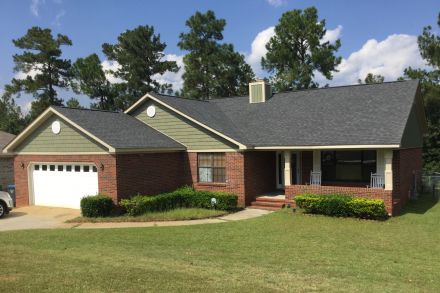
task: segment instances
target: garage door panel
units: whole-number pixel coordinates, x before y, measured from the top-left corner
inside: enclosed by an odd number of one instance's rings
[[[89,195],[93,195],[98,193],[98,174],[96,168],[90,164],[84,165],[72,164],[35,164],[33,170],[33,176],[34,205],[74,208],[80,208],[80,201],[82,197]],[[80,166],[79,172],[75,171],[79,169],[74,166]],[[47,167],[44,171],[44,165]],[[56,167],[50,168],[51,165]],[[40,166],[35,168],[36,165]]]

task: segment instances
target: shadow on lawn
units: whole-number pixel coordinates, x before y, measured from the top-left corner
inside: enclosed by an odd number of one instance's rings
[[[416,214],[424,214],[433,207],[439,202],[439,198],[430,194],[425,193],[425,194],[420,195],[420,196],[417,200],[413,200],[409,202],[408,203],[402,210],[402,212],[397,216],[401,216],[409,213]]]

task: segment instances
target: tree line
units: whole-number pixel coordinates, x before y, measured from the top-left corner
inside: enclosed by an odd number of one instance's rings
[[[82,107],[75,97],[64,102],[58,95],[59,90],[66,90],[85,95],[91,99],[90,107],[96,109],[121,111],[127,108],[147,92],[152,91],[197,99],[246,95],[249,82],[256,78],[244,55],[234,50],[233,44],[223,42],[226,20],[217,18],[213,11],[209,10],[205,13],[197,12],[185,22],[186,30],[179,35],[178,47],[187,53],[183,58],[185,70],[182,89],[173,93],[172,85],[158,82],[153,76],[180,70],[175,61],[166,60],[164,53],[167,46],[153,26],[145,25],[124,32],[119,35],[115,44],[106,43],[102,44],[102,53],[108,61],[118,64],[117,69],[105,70],[97,53],[73,61],[63,57],[62,49],[73,44],[68,36],[61,34],[53,35],[49,28],[31,27],[24,36],[12,41],[20,52],[13,56],[15,74],[21,72],[7,84],[0,99],[0,129],[13,133],[18,133],[50,105],[66,105],[70,107]],[[261,60],[262,68],[268,72],[270,82],[276,91],[283,91],[314,88],[321,86],[315,81],[315,73],[319,72],[328,80],[332,79],[342,59],[336,54],[342,43],[338,39],[333,42],[325,41],[326,21],[318,18],[318,11],[314,6],[303,10],[297,9],[283,13],[275,27],[275,34],[266,45],[267,53]],[[401,79],[420,79],[428,123],[428,133],[425,139],[424,155],[426,169],[440,171],[440,37],[430,26],[426,26],[418,39],[420,54],[432,70],[406,68]],[[30,112],[24,116],[15,101],[23,93],[33,96]],[[370,73],[358,83],[380,83],[384,81],[384,77]],[[109,73],[118,80],[112,83],[108,78]],[[440,28],[440,13],[437,21]]]

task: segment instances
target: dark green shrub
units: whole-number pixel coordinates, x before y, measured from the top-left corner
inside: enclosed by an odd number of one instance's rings
[[[194,190],[192,187],[183,187],[169,193],[165,193],[153,196],[136,196],[130,199],[121,200],[120,204],[127,212],[129,214],[134,216],[144,214],[148,212],[164,211],[179,208],[213,208],[221,210],[232,210],[237,208],[237,202],[238,198],[235,194],[223,192],[199,191]],[[215,204],[211,203],[213,198],[215,198]]]
[[[321,214],[331,216],[350,217],[354,217],[372,219],[381,219],[386,218],[387,214],[383,200],[375,199],[370,199],[354,197],[346,195],[332,194],[325,195],[309,194],[295,196],[295,201],[298,207],[304,209],[306,213]]]
[[[80,205],[81,211],[83,217],[109,217],[113,209],[113,202],[111,198],[107,196],[103,195],[96,195],[94,196],[87,196],[81,199]]]

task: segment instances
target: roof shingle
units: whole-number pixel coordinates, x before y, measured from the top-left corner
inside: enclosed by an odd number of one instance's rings
[[[400,144],[407,120],[417,91],[418,81],[408,81],[390,82],[379,84],[359,85],[335,87],[277,93],[264,103],[250,104],[248,97],[236,97],[215,99],[207,101],[197,101],[156,94],[152,95],[175,109],[242,143],[251,146],[313,146],[336,145],[377,145]]]
[[[52,107],[67,118],[114,148],[119,149],[176,149],[174,148],[184,149],[183,145],[152,128],[133,117],[119,112],[106,111],[83,109],[78,109],[62,107]]]

